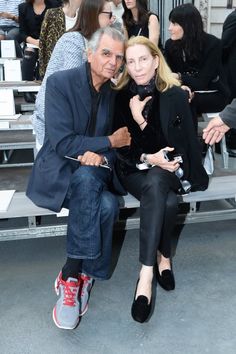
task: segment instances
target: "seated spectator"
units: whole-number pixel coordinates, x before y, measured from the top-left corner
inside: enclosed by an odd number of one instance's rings
[[[197,114],[205,112],[217,112],[222,110],[228,101],[228,88],[224,74],[223,76],[221,41],[213,35],[204,32],[202,19],[198,10],[191,4],[184,4],[174,8],[170,13],[169,17],[170,23],[169,29],[171,38],[166,41],[165,48],[165,56],[174,76],[180,80],[182,84],[188,86],[191,90],[195,92],[192,102],[193,111],[196,125]],[[208,91],[204,94],[202,91]]]
[[[223,65],[226,73],[230,91],[230,98],[232,99],[236,98],[236,77],[235,73],[236,63],[236,10],[235,10],[229,14],[224,22],[223,27],[222,36],[223,58]],[[231,129],[229,133],[226,134],[226,142],[228,151],[230,156],[236,157],[236,129]]]
[[[148,11],[148,0],[121,0],[124,8],[124,12],[122,17],[126,35],[127,39],[133,36],[141,35],[146,37],[150,39],[153,43],[157,45],[159,43],[160,31],[159,23],[159,19],[157,15]]]
[[[111,12],[110,3],[105,0],[82,0],[75,26],[68,32],[63,35],[58,41],[54,49],[45,74],[42,84],[38,93],[35,105],[35,110],[31,118],[32,118],[33,125],[36,136],[36,144],[37,150],[39,150],[44,141],[45,129],[45,118],[44,114],[45,106],[45,94],[47,78],[52,74],[57,71],[68,69],[80,66],[86,59],[86,47],[87,41],[98,28],[108,26],[111,22]]]
[[[131,134],[131,143],[130,147],[118,150],[118,165],[120,178],[125,188],[140,201],[140,250],[139,257],[141,268],[137,283],[131,312],[134,320],[143,323],[149,316],[152,306],[152,288],[154,274],[156,274],[157,280],[161,287],[168,291],[175,289],[175,282],[171,259],[171,238],[177,215],[177,193],[181,191],[186,192],[206,189],[208,185],[208,177],[203,167],[200,149],[191,118],[191,114],[186,94],[179,86],[178,80],[174,78],[159,48],[146,38],[141,35],[128,40],[125,53],[126,69],[117,86],[118,91],[115,107],[115,129],[126,126]]]
[[[47,11],[42,24],[41,29],[39,41],[39,74],[41,79],[43,79],[49,61],[53,50],[55,45],[58,40],[63,34],[74,26],[76,21],[79,7],[81,3],[81,0],[63,0],[63,6],[57,8],[53,8],[48,10]]]
[[[58,5],[57,1],[53,0],[26,0],[26,2],[19,5],[19,16],[20,32],[21,40],[25,43],[25,47],[23,59],[22,64],[22,79],[30,81],[39,78],[38,73],[36,69],[36,65],[38,58],[39,38],[41,26],[44,17],[47,9],[52,8]],[[31,99],[27,100],[31,102]]]
[[[0,40],[15,40],[16,42],[16,53],[17,57],[21,57],[22,55],[21,49],[19,45],[20,44],[19,27],[18,6],[20,4],[25,1],[23,0],[13,0],[3,1],[4,0],[0,1]]]
[[[124,10],[122,3],[122,0],[112,0],[111,3],[111,9],[114,20],[113,25],[114,25],[116,26],[117,22],[120,26],[120,28],[123,28],[123,22],[122,17]]]

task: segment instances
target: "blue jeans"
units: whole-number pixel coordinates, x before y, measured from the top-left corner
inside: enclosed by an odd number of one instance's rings
[[[68,226],[67,233],[67,253],[68,257],[82,260],[82,271],[94,278],[105,279],[109,277],[112,248],[112,244],[113,226],[119,212],[117,197],[107,190],[111,180],[111,172],[106,169],[89,166],[81,166],[72,174],[71,183],[64,206],[69,208]]]

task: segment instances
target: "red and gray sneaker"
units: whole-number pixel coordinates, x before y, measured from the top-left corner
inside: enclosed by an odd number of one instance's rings
[[[62,280],[62,273],[60,272],[55,282],[55,290],[59,298],[53,310],[53,319],[57,327],[64,329],[73,329],[79,324],[80,308],[79,294],[80,290],[80,279],[72,278],[68,278],[66,281]]]
[[[80,291],[79,295],[80,299],[80,306],[81,304],[80,311],[80,316],[83,316],[86,312],[88,308],[88,303],[90,295],[90,292],[94,282],[94,279],[82,273],[80,275]]]

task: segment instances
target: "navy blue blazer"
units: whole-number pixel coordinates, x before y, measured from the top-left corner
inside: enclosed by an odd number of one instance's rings
[[[69,187],[71,177],[75,169],[76,162],[68,160],[64,156],[68,156],[75,157],[88,151],[92,151],[104,155],[108,158],[110,165],[113,165],[115,160],[115,152],[111,149],[110,142],[107,136],[111,133],[112,128],[113,105],[115,93],[112,88],[102,91],[97,114],[97,121],[103,121],[104,132],[98,136],[92,137],[88,136],[87,130],[91,111],[91,96],[86,69],[86,63],[79,67],[54,73],[47,80],[45,108],[45,123],[46,123],[44,144],[37,155],[29,181],[26,195],[37,205],[58,212],[62,206]],[[113,186],[116,192],[120,193],[124,192],[114,172],[113,174]]]

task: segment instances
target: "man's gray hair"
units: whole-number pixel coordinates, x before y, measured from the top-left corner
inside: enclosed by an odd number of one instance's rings
[[[125,42],[125,38],[123,34],[120,31],[113,27],[108,26],[108,27],[101,28],[96,31],[92,36],[88,42],[87,50],[88,49],[89,49],[93,52],[95,52],[99,46],[100,41],[103,35],[106,35],[110,37],[114,40],[119,41],[123,43]]]

